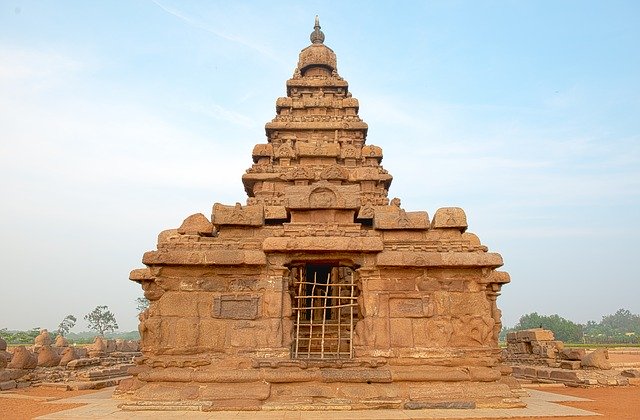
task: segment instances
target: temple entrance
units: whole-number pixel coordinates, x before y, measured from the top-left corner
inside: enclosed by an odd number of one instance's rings
[[[353,340],[354,324],[358,317],[357,290],[354,279],[354,272],[352,268],[335,264],[314,264],[297,265],[291,268],[292,279],[291,290],[293,298],[294,336],[292,347],[292,357],[306,359],[336,359],[353,357]]]

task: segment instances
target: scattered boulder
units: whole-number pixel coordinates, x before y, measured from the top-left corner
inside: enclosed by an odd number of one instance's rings
[[[33,369],[37,367],[38,363],[38,359],[36,355],[28,350],[23,346],[19,346],[14,349],[13,356],[10,363],[7,366],[8,368],[13,369]]]
[[[34,347],[36,350],[44,346],[50,346],[52,343],[51,337],[47,329],[42,329],[39,335],[35,337],[35,342],[34,340],[35,345]]]
[[[628,378],[640,378],[640,370],[636,369],[626,369],[621,372],[621,375]]]
[[[90,358],[105,356],[107,352],[107,344],[106,340],[99,336],[94,338],[94,342],[88,349],[88,354]]]
[[[60,362],[60,357],[56,351],[49,345],[41,347],[38,353],[37,363],[39,367],[50,367],[57,366]]]
[[[610,370],[612,367],[608,359],[608,349],[600,348],[584,356],[581,361],[581,366],[584,368],[593,369]]]
[[[139,342],[135,340],[116,339],[116,350],[120,352],[135,352],[139,351]]]
[[[55,343],[54,345],[57,347],[68,347],[68,341],[65,337],[60,334],[58,334],[56,338]]]
[[[74,347],[74,350],[76,355],[78,359],[83,358],[87,358],[88,356],[88,352],[87,348],[83,347]]]
[[[74,347],[66,347],[63,351],[60,359],[59,366],[67,366],[68,363],[79,358]]]
[[[86,367],[91,366],[95,366],[100,365],[100,359],[96,357],[97,358],[82,358],[70,361],[67,365],[68,370],[69,369],[77,369]]]
[[[6,351],[7,347],[7,343],[4,339],[0,338],[0,369],[2,369],[6,368],[8,364],[11,359],[11,354]]]
[[[6,369],[0,371],[0,383],[15,380],[29,373],[31,371],[19,369]]]
[[[112,339],[108,339],[107,341],[106,339],[106,347],[105,351],[107,355],[108,354],[117,351],[116,340]]]

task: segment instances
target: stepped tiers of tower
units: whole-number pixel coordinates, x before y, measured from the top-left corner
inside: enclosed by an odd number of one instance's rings
[[[358,116],[359,104],[349,91],[347,82],[338,75],[336,54],[326,46],[317,20],[310,46],[302,50],[293,77],[287,81],[287,96],[276,100],[276,117],[266,124],[266,142],[253,148],[253,164],[241,178],[248,197],[246,205],[215,204],[210,219],[200,213],[187,217],[179,228],[161,232],[156,250],[143,254],[145,268],[133,270],[129,279],[140,283],[151,306],[139,316],[143,356],[132,370],[133,379],[122,383],[117,391],[125,400],[123,408],[131,410],[188,408],[206,410],[303,410],[454,407],[514,407],[523,405],[501,366],[498,339],[502,319],[496,301],[502,285],[509,282],[509,274],[495,270],[503,264],[500,254],[489,252],[476,235],[468,232],[465,211],[455,207],[437,209],[431,219],[427,212],[406,212],[397,198],[389,200],[388,193],[392,178],[381,166],[382,148],[366,144],[367,126]]]

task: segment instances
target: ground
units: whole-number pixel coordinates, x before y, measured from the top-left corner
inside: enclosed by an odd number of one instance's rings
[[[570,417],[579,420],[635,420],[639,418],[640,408],[640,386],[597,388],[570,388],[558,385],[559,386],[550,386],[532,387],[544,391],[586,398],[593,401],[569,402],[563,402],[562,404],[594,412],[600,416]],[[10,392],[2,392],[0,400],[0,412],[3,418],[12,419],[29,419],[46,414],[74,408],[83,404],[67,404],[45,403],[47,401],[54,401],[58,399],[95,392],[97,391],[62,391],[50,388],[28,388]],[[545,417],[544,420],[567,420],[567,417]],[[519,418],[510,418],[510,420],[531,420],[530,416]]]
[[[69,391],[51,388],[30,387],[8,391],[4,391],[0,393],[0,413],[2,413],[2,418],[11,419],[31,419],[43,415],[74,408],[84,404],[65,404],[47,403],[45,402],[96,392],[95,390]]]

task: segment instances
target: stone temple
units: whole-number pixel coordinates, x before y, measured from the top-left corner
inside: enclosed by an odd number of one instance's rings
[[[495,303],[502,285],[509,282],[509,274],[495,270],[503,264],[500,254],[489,252],[476,235],[468,232],[465,212],[458,207],[439,208],[430,220],[428,213],[404,211],[398,198],[387,198],[392,176],[381,166],[382,148],[366,143],[368,125],[358,117],[359,101],[351,95],[347,81],[338,75],[336,53],[326,45],[317,19],[310,45],[301,51],[293,77],[286,82],[286,96],[276,99],[276,117],[266,124],[266,142],[253,147],[251,166],[241,178],[248,198],[245,205],[214,204],[211,219],[199,213],[187,217],[178,229],[164,230],[158,237],[157,250],[144,253],[145,268],[133,270],[129,279],[140,283],[151,306],[139,317],[143,356],[132,370],[133,378],[119,385],[124,409],[285,410],[460,407],[511,407],[523,405],[507,384],[498,346],[501,314]]]

